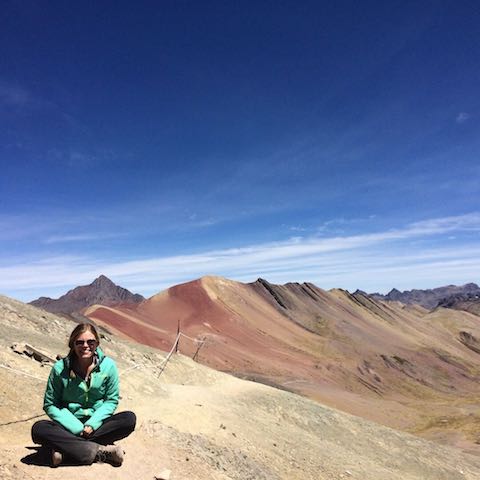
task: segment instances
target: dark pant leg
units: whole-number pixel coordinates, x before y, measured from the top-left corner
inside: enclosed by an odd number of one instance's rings
[[[116,441],[124,438],[134,431],[136,423],[136,417],[134,413],[129,411],[125,411],[114,415],[106,419],[103,423],[88,439],[102,445],[112,444]]]
[[[76,436],[54,421],[42,420],[35,423],[32,427],[32,439],[35,443],[48,446],[60,452],[75,462],[75,463],[88,465],[94,462],[99,446],[95,442],[88,441],[81,437]]]

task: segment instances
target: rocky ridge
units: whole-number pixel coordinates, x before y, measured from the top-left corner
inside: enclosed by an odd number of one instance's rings
[[[450,285],[431,289],[415,289],[401,292],[395,288],[385,295],[377,293],[368,294],[373,298],[378,300],[397,301],[406,304],[417,304],[429,309],[432,309],[440,305],[445,307],[449,303],[449,299],[459,296],[470,295],[480,295],[480,287],[474,283],[468,283],[461,286]]]
[[[480,316],[480,292],[476,292],[472,293],[463,293],[450,296],[438,302],[438,306],[441,307],[467,311],[473,314]]]
[[[59,313],[68,315],[81,313],[85,308],[96,304],[100,305],[137,304],[146,299],[141,295],[132,293],[128,290],[117,285],[104,275],[101,275],[90,284],[83,286],[76,287],[57,299],[53,299],[48,297],[42,297],[29,303],[32,305],[52,313]]]

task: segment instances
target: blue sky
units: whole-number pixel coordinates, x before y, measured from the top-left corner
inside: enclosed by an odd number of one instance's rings
[[[263,1],[61,2],[5,1],[0,22],[0,292],[22,300],[59,295],[104,273],[122,286],[149,296],[171,285],[212,273],[247,282],[262,276],[271,282],[310,281],[321,287],[386,292],[392,288],[407,289],[477,281],[480,268],[480,35],[480,10],[476,2],[293,2]]]

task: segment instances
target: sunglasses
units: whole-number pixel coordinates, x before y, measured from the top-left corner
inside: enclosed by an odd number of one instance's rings
[[[87,339],[89,340],[77,340],[74,342],[75,346],[82,346],[87,343],[88,347],[94,347],[96,343],[96,340],[92,339]]]

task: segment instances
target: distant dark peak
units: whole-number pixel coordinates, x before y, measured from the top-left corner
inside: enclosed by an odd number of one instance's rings
[[[464,310],[477,315],[480,315],[480,288],[469,287],[471,288],[466,288],[461,292],[451,295],[441,299],[438,303],[438,307],[448,308],[460,310]]]
[[[29,303],[32,304],[34,306],[41,308],[43,308],[48,305],[55,301],[55,300],[49,297],[46,297],[42,296],[44,297],[39,297],[38,299],[31,302]]]
[[[91,286],[116,286],[109,278],[102,274],[91,283]]]
[[[392,295],[402,294],[402,292],[401,292],[397,289],[396,288],[392,288],[390,292],[387,295],[387,296]]]
[[[144,297],[138,294],[134,294],[126,289],[116,285],[109,278],[104,275],[99,275],[91,284],[77,287],[69,291],[58,299],[54,300],[43,297],[30,303],[35,306],[42,308],[53,313],[60,313],[71,314],[75,312],[79,312],[88,307],[96,304],[110,306],[121,304],[135,304],[143,301]]]
[[[53,300],[52,298],[48,297],[46,297],[42,296],[37,299],[37,301],[45,302],[49,302]]]
[[[353,293],[354,297],[356,295],[368,296],[368,295],[365,291],[358,289]]]
[[[480,287],[474,283],[469,283],[462,286],[449,285],[432,289],[414,289],[407,291],[400,292],[398,289],[394,288],[386,295],[376,294],[371,294],[370,297],[377,299],[384,300],[399,301],[405,304],[417,304],[429,309],[432,309],[441,306],[451,308],[455,305],[458,306],[459,300],[465,300],[467,295],[475,295],[480,293]]]

